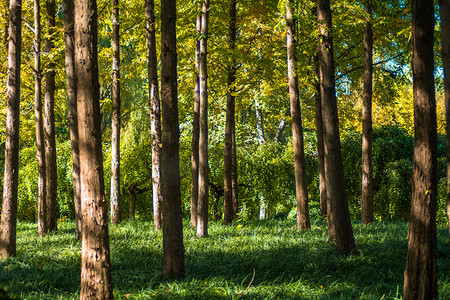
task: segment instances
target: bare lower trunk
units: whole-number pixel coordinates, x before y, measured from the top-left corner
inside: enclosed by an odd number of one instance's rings
[[[82,219],[81,274],[80,299],[113,299],[113,293],[109,240],[107,208],[104,186],[102,155],[99,94],[97,44],[97,4],[95,0],[76,0],[75,5],[75,66],[77,81],[76,89],[77,95],[77,106],[78,128],[80,147],[80,180]]]
[[[77,112],[76,85],[74,49],[74,4],[73,0],[63,0],[63,15],[65,38],[65,60],[66,78],[67,90],[68,112],[68,118],[70,135],[72,158],[72,181],[75,213],[76,225],[76,235],[77,239],[81,239],[81,211],[80,188],[80,174],[79,151]]]
[[[121,107],[120,88],[120,36],[119,29],[120,31],[119,12],[119,0],[113,0],[112,17],[112,46],[113,50],[112,65],[112,112],[111,155],[111,183],[110,206],[111,224],[117,224],[120,222],[120,122]]]
[[[373,62],[372,56],[373,42],[372,22],[370,18],[372,17],[372,0],[365,0],[365,13],[367,14],[367,18],[364,37],[364,91],[363,98],[362,121],[362,126],[363,130],[362,137],[362,185],[361,208],[362,215],[361,220],[362,224],[368,224],[373,223],[373,199],[372,176],[372,110],[372,84]]]
[[[46,185],[47,227],[48,231],[52,231],[57,229],[57,176],[56,153],[55,126],[54,104],[55,98],[54,96],[55,92],[55,64],[51,61],[47,66],[45,74],[44,116],[45,147]],[[54,0],[47,0],[46,3],[47,25],[49,28],[49,36],[45,40],[45,49],[48,54],[53,52],[54,45],[52,36],[54,31],[55,23],[56,6]]]
[[[47,212],[46,201],[46,177],[45,158],[44,135],[42,110],[42,106],[41,59],[40,60],[41,52],[41,31],[40,4],[39,0],[34,0],[34,7],[35,36],[34,45],[34,53],[35,85],[35,100],[34,104],[35,112],[36,134],[37,159],[38,167],[38,199],[37,203],[38,209],[38,235],[42,237],[48,232],[48,229],[46,217]]]
[[[129,193],[130,197],[129,202],[129,220],[133,220],[135,219],[136,203],[136,193],[135,193],[131,191]]]
[[[21,0],[10,0],[9,42],[8,45],[8,67],[7,90],[7,104],[5,155],[2,212],[1,217],[0,258],[4,258],[8,256],[12,256],[16,254],[16,237],[17,215],[18,182],[19,132],[20,100],[20,73],[21,51],[21,12],[22,4]]]
[[[159,94],[157,66],[156,41],[156,22],[154,8],[154,0],[146,0],[145,12],[146,12],[147,44],[149,92],[149,102],[151,110],[151,125],[152,147],[152,191],[153,205],[154,225],[155,229],[161,229],[161,206],[162,202],[161,189],[161,167],[160,163],[161,147],[161,118]]]
[[[203,0],[202,10],[201,27],[200,52],[199,79],[200,77],[200,100],[199,123],[199,177],[198,181],[199,191],[197,213],[197,236],[202,237],[208,235],[209,196],[208,181],[209,176],[208,163],[208,101],[207,78],[207,43],[208,27],[209,5],[209,0]]]
[[[433,44],[434,22],[434,11],[433,2],[425,0],[412,0],[412,39],[413,59],[412,63],[413,73],[414,108],[414,123],[415,135],[412,198],[411,207],[411,215],[408,236],[408,248],[403,290],[403,299],[438,299],[438,293],[436,273],[436,217],[437,195],[437,128],[434,78],[434,53]]]
[[[181,204],[180,180],[179,157],[179,130],[178,107],[177,74],[176,26],[176,0],[167,0],[161,2],[161,93],[162,115],[162,139],[161,174],[163,205],[163,250],[162,273],[165,278],[181,278],[185,276],[185,266]]]
[[[296,51],[296,44],[295,35],[296,21],[292,6],[293,4],[291,0],[286,0],[286,17],[287,39],[288,80],[289,86],[290,107],[292,124],[294,156],[294,167],[296,191],[297,221],[297,229],[310,229],[310,225],[308,203],[308,198],[305,168],[304,143],[303,138],[303,129],[301,117],[301,109],[299,100],[298,81]]]

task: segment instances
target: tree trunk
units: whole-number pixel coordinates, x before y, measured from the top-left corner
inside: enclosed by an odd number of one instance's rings
[[[55,128],[54,102],[55,86],[55,64],[50,58],[50,63],[46,66],[45,77],[44,113],[45,150],[46,168],[46,185],[47,227],[48,231],[52,231],[57,229],[57,176],[56,153]],[[54,50],[53,36],[55,25],[55,17],[56,11],[55,0],[46,0],[46,9],[48,32],[48,36],[45,40],[45,49],[46,53],[51,54]]]
[[[159,94],[157,66],[156,41],[156,33],[155,24],[156,22],[154,8],[154,0],[146,0],[145,12],[146,12],[147,45],[148,67],[149,93],[149,100],[151,115],[152,156],[152,191],[153,203],[154,225],[155,229],[159,230],[161,227],[161,205],[162,201],[161,192],[161,167],[160,163],[161,137],[161,118]]]
[[[327,216],[327,204],[328,204],[326,187],[325,176],[324,150],[323,132],[322,107],[321,103],[320,86],[320,79],[319,60],[317,54],[314,58],[314,64],[316,79],[315,86],[316,84],[315,105],[316,113],[315,117],[316,129],[318,148],[318,158],[319,180],[320,206],[320,216]]]
[[[179,130],[178,107],[177,76],[176,24],[176,0],[166,0],[161,2],[161,89],[162,111],[162,138],[161,175],[163,206],[163,250],[162,273],[165,278],[182,278],[185,274],[185,267],[181,202],[179,159]]]
[[[112,63],[112,117],[111,150],[111,177],[110,210],[111,224],[117,224],[120,222],[120,122],[121,107],[120,88],[120,36],[119,29],[120,31],[119,12],[119,0],[112,0],[112,46],[113,50]]]
[[[196,20],[196,29],[197,39],[195,53],[195,68],[194,81],[195,79],[194,88],[194,99],[193,116],[192,131],[191,154],[191,227],[197,227],[198,194],[199,154],[199,118],[200,102],[199,71],[200,49],[199,39],[200,35],[201,25],[201,3],[197,2],[197,8],[198,10]]]
[[[129,202],[129,220],[133,220],[135,219],[136,203],[136,193],[133,192],[133,190],[129,190],[130,199]]]
[[[70,135],[72,158],[72,181],[74,202],[76,226],[76,235],[77,239],[81,239],[81,211],[80,188],[80,173],[79,150],[77,115],[76,79],[75,73],[74,32],[74,0],[63,0],[63,17],[65,37],[65,60],[66,80],[67,90],[68,112],[68,119]]]
[[[286,0],[286,18],[287,40],[287,51],[288,79],[291,117],[293,138],[294,158],[294,165],[296,192],[297,220],[297,229],[310,229],[310,224],[308,204],[308,198],[305,168],[304,142],[303,139],[303,129],[301,117],[301,110],[299,98],[296,51],[297,41],[296,43],[295,36],[296,20],[292,6],[293,4],[292,0]]]
[[[320,28],[320,47],[319,53],[321,94],[322,100],[322,108],[324,143],[325,175],[325,179],[327,187],[327,194],[329,203],[328,210],[328,223],[330,224],[328,232],[329,239],[336,242],[336,248],[338,252],[347,253],[352,253],[355,249],[355,243],[352,228],[347,199],[340,144],[338,115],[336,98],[334,70],[334,58],[332,38],[332,24],[330,4],[330,0],[317,0],[317,6],[318,20]]]
[[[227,87],[227,104],[226,115],[224,161],[224,223],[230,225],[235,216],[233,205],[234,200],[233,197],[233,182],[232,178],[233,170],[233,144],[235,144],[235,96],[236,90],[235,86],[236,76],[236,62],[234,58],[231,58],[231,61],[228,67],[227,78],[228,76]],[[229,0],[229,17],[230,19],[228,25],[228,47],[231,55],[234,55],[236,40],[236,0]]]
[[[199,114],[199,172],[198,187],[199,191],[197,212],[197,237],[203,237],[208,235],[209,196],[208,183],[208,111],[208,101],[207,78],[207,51],[208,27],[209,5],[209,0],[203,0],[201,23],[200,55],[199,66],[200,107]]]
[[[39,0],[34,0],[34,19],[35,29],[34,52],[35,85],[35,96],[34,107],[36,127],[36,140],[37,152],[38,174],[38,199],[37,203],[38,209],[38,235],[41,237],[45,235],[48,231],[46,216],[47,211],[46,204],[46,177],[45,156],[44,135],[42,109],[42,86],[41,81],[42,77],[41,70],[41,28],[40,5]]]
[[[232,197],[233,215],[233,219],[237,219],[238,211],[239,200],[238,191],[238,167],[237,154],[236,137],[236,133],[235,126],[233,128],[232,135],[232,172],[231,176],[232,186]]]
[[[450,234],[450,5],[449,1],[444,0],[440,0],[440,16],[442,24],[441,25],[441,43],[442,47],[441,52],[444,71],[445,108],[446,130],[446,141],[447,149],[446,147],[447,167],[447,202],[446,209],[448,221],[448,229]]]
[[[414,94],[414,123],[415,133],[412,197],[411,210],[411,215],[408,236],[408,246],[406,268],[404,279],[403,299],[438,299],[436,272],[436,217],[437,195],[437,128],[434,79],[434,53],[433,44],[434,22],[434,10],[432,1],[422,0],[412,0],[412,9],[413,88]]]
[[[18,189],[19,126],[20,106],[20,73],[21,51],[21,16],[22,0],[10,0],[10,15],[9,26],[8,61],[7,96],[6,138],[5,145],[5,155],[2,212],[1,217],[0,258],[4,258],[8,256],[14,256],[16,252],[17,203]]]
[[[362,127],[363,131],[362,136],[362,185],[361,208],[362,215],[361,220],[362,224],[368,224],[373,223],[373,200],[372,177],[372,130],[372,94],[373,60],[372,56],[373,48],[372,13],[372,0],[365,0],[364,8],[367,20],[366,23],[364,37],[364,88],[363,97],[362,120]]]
[[[97,42],[97,4],[95,0],[76,0],[75,5],[75,69],[77,81],[76,89],[77,97],[77,110],[79,141],[80,165],[80,177],[82,221],[81,276],[80,299],[113,299],[113,293],[109,241],[107,207],[104,186],[102,155],[100,107],[99,96]]]

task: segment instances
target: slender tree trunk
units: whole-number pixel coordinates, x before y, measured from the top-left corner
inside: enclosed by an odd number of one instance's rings
[[[207,51],[209,4],[209,0],[203,0],[202,10],[201,25],[200,53],[199,68],[200,105],[199,116],[199,177],[198,182],[199,190],[197,213],[197,236],[203,237],[208,235],[209,196],[208,183],[208,111],[208,101],[207,78]]]
[[[237,151],[236,138],[235,121],[232,133],[232,172],[231,176],[232,186],[232,195],[233,215],[233,219],[237,219],[238,211],[239,200],[238,185],[238,168]]]
[[[328,235],[330,240],[336,242],[336,248],[338,252],[347,253],[352,253],[355,249],[355,244],[348,206],[340,145],[339,126],[335,87],[334,66],[334,58],[332,38],[332,22],[330,4],[330,0],[318,0],[317,4],[318,20],[320,28],[320,48],[319,52],[321,95],[322,101],[322,108],[324,143],[325,173],[325,179],[327,187],[327,194],[329,203],[328,210],[328,223],[332,225],[328,229]]]
[[[80,173],[79,148],[77,114],[76,80],[75,72],[74,33],[74,0],[63,0],[63,17],[65,37],[65,60],[66,80],[67,90],[68,112],[68,116],[70,136],[72,157],[72,181],[74,202],[76,226],[76,235],[77,239],[81,239],[81,211],[80,188]]]
[[[57,229],[57,176],[56,153],[55,126],[54,104],[55,84],[55,64],[50,58],[50,63],[46,66],[45,77],[44,113],[45,150],[46,168],[46,193],[47,221],[48,231],[52,231]],[[54,51],[53,32],[54,34],[56,9],[55,0],[46,0],[46,8],[48,32],[48,36],[45,40],[45,51],[50,54]]]
[[[233,57],[228,67],[227,96],[226,125],[225,130],[224,168],[224,223],[230,225],[235,216],[233,205],[233,182],[232,178],[233,170],[233,144],[235,144],[235,95],[236,91],[235,87],[236,75],[236,62]],[[236,40],[236,0],[229,0],[229,17],[230,19],[228,25],[228,47],[231,55],[234,55]]]
[[[194,95],[193,120],[192,127],[191,157],[191,227],[197,227],[198,193],[199,160],[199,121],[200,99],[199,74],[200,46],[198,38],[197,40],[195,54]],[[198,10],[196,20],[196,30],[197,38],[201,37],[200,36],[201,24],[201,4],[199,1],[197,4]]]
[[[316,79],[316,84],[315,105],[316,113],[315,118],[317,139],[318,143],[318,158],[319,180],[320,206],[320,216],[327,216],[327,203],[328,205],[325,177],[324,149],[323,132],[322,110],[320,90],[320,81],[319,60],[317,54],[314,58],[314,64]]]
[[[5,151],[4,177],[3,188],[3,197],[1,219],[0,254],[0,258],[16,255],[16,238],[17,216],[18,183],[19,131],[20,101],[20,73],[21,51],[21,16],[22,0],[10,0],[9,11],[10,9],[8,54],[7,102],[6,132]]]
[[[41,70],[41,61],[40,57],[41,53],[41,28],[40,5],[39,0],[34,0],[34,19],[35,29],[34,52],[35,85],[35,97],[34,106],[36,127],[37,164],[38,162],[38,199],[37,203],[38,209],[38,235],[42,237],[48,232],[48,229],[46,217],[47,210],[46,205],[46,175],[45,158],[44,135],[42,109],[42,86],[41,81],[42,77]]]
[[[134,191],[129,191],[130,198],[129,207],[129,220],[133,220],[135,219],[136,203],[136,193],[132,192]]]
[[[445,0],[440,0],[440,7],[441,29],[441,43],[442,47],[441,52],[444,71],[445,108],[446,126],[446,141],[447,149],[446,147],[447,167],[447,202],[446,209],[448,221],[448,229],[450,234],[450,5],[449,1]]]
[[[97,4],[95,0],[76,0],[75,5],[75,70],[77,81],[76,89],[77,97],[77,110],[79,141],[80,165],[80,182],[82,217],[81,279],[80,294],[80,299],[113,299],[113,293],[109,241],[107,207],[104,184],[102,157],[100,108],[99,97],[97,42]]]
[[[119,29],[120,31],[119,12],[119,0],[112,0],[112,46],[113,50],[112,63],[112,122],[111,145],[111,173],[110,214],[112,224],[118,224],[120,221],[120,122],[121,124],[120,116],[121,112],[120,83],[120,36]]]
[[[263,116],[260,108],[259,101],[258,97],[255,97],[254,103],[255,103],[256,125],[257,132],[258,138],[258,142],[260,146],[264,144],[266,142],[265,138],[264,129]],[[259,220],[263,220],[268,218],[268,204],[266,199],[265,199],[263,191],[259,191],[258,196],[260,204],[259,211]]]
[[[372,123],[372,94],[373,60],[372,56],[373,48],[372,11],[372,0],[365,0],[364,8],[367,18],[364,36],[364,88],[363,97],[362,120],[362,126],[363,130],[362,139],[362,188],[361,207],[362,215],[361,220],[362,224],[368,224],[373,223],[373,200],[372,177]]]
[[[179,158],[179,130],[178,107],[177,76],[176,24],[176,0],[166,0],[161,2],[161,93],[162,115],[162,141],[161,170],[162,196],[164,200],[163,205],[163,250],[162,273],[165,278],[182,278],[185,274],[185,266],[181,202],[180,181]]]
[[[438,299],[438,294],[436,274],[436,217],[437,195],[437,129],[435,95],[434,78],[434,53],[433,44],[434,22],[434,9],[432,1],[422,0],[412,0],[412,27],[413,73],[414,107],[414,119],[415,137],[411,215],[408,236],[408,249],[403,291],[403,299]]]
[[[157,66],[156,41],[156,22],[154,8],[154,0],[146,0],[145,12],[146,12],[147,45],[148,67],[149,93],[149,100],[151,115],[152,156],[152,191],[153,203],[154,225],[155,229],[161,229],[161,205],[162,201],[161,192],[161,167],[160,163],[161,137],[161,118],[159,94]]]
[[[289,92],[293,139],[294,157],[294,165],[296,192],[297,220],[297,229],[310,229],[310,224],[308,204],[308,198],[305,168],[304,142],[303,139],[303,129],[301,117],[301,110],[299,98],[296,51],[295,29],[296,27],[296,19],[294,15],[293,2],[292,0],[286,0],[286,17],[287,39],[287,54],[288,74]]]

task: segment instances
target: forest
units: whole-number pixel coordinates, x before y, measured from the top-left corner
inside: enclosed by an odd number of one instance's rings
[[[0,0],[0,175],[2,193],[0,239],[0,298],[27,299],[243,299],[450,299],[450,154],[447,123],[450,113],[450,1],[314,0],[142,0]]]

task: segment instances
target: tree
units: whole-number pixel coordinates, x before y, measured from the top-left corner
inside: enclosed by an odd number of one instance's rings
[[[72,158],[72,181],[76,226],[76,233],[77,239],[81,238],[81,211],[80,188],[80,172],[79,149],[78,127],[77,118],[77,107],[76,86],[74,42],[74,0],[63,0],[63,18],[65,38],[65,62],[68,109],[68,119],[70,135]]]
[[[372,88],[373,66],[373,60],[372,56],[373,48],[372,11],[372,0],[365,0],[364,9],[367,17],[364,35],[364,85],[363,98],[362,121],[363,132],[362,137],[362,189],[361,202],[362,224],[369,224],[373,222],[373,206],[372,171],[372,104]]]
[[[110,202],[111,210],[110,215],[112,224],[118,224],[120,221],[120,126],[121,120],[120,77],[120,43],[119,0],[112,0],[112,46],[113,50],[112,61],[112,117],[111,150],[111,189]]]
[[[294,16],[293,1],[291,0],[286,0],[286,19],[287,41],[287,59],[290,106],[292,125],[294,156],[294,164],[296,195],[297,217],[297,229],[310,229],[310,225],[308,203],[308,196],[305,169],[305,160],[303,134],[303,127],[301,117],[301,110],[299,98],[298,79],[297,69],[296,46],[297,45],[295,27],[296,29],[296,17]]]
[[[235,156],[236,152],[235,125],[235,96],[236,90],[235,85],[237,68],[236,65],[236,60],[232,57],[227,68],[227,102],[224,149],[224,224],[230,224],[235,217],[234,203],[237,203],[237,184],[233,184],[233,180],[237,175],[234,170],[237,162]],[[229,12],[228,35],[228,48],[232,56],[236,48],[236,37],[237,33],[236,26],[236,0],[229,0]]]
[[[411,213],[408,237],[408,246],[406,268],[404,279],[403,299],[438,299],[436,272],[436,217],[437,195],[437,127],[434,81],[434,51],[433,46],[434,24],[434,11],[433,2],[424,0],[412,0],[412,44],[413,58],[412,62],[413,74],[414,108],[414,163],[413,167]]]
[[[35,31],[34,48],[34,61],[35,83],[35,99],[34,104],[36,128],[36,142],[37,152],[38,174],[38,199],[37,203],[38,209],[38,233],[42,238],[48,231],[48,226],[46,218],[47,213],[46,200],[46,178],[45,155],[44,133],[42,111],[42,94],[41,54],[41,29],[40,4],[39,0],[34,0],[34,27]]]
[[[201,15],[200,47],[199,72],[199,87],[200,95],[199,118],[199,165],[198,194],[199,192],[197,211],[197,236],[202,237],[208,235],[208,215],[209,195],[208,184],[209,180],[208,149],[208,112],[207,67],[207,50],[208,28],[209,6],[209,0],[203,0]]]
[[[18,181],[18,171],[19,163],[18,159],[19,153],[19,127],[20,105],[20,74],[21,52],[21,18],[22,0],[10,0],[9,5],[10,18],[8,28],[9,32],[8,53],[7,104],[5,155],[4,175],[1,222],[0,251],[0,258],[16,255],[16,237],[17,215]]]
[[[102,157],[100,111],[99,96],[97,42],[97,4],[95,0],[80,0],[75,2],[75,72],[77,80],[76,88],[77,98],[77,110],[79,141],[81,202],[82,218],[81,282],[80,293],[80,299],[112,299],[113,297],[107,211],[104,183]]]
[[[447,202],[446,209],[448,221],[449,234],[450,232],[450,5],[449,1],[444,0],[440,0],[440,15],[442,24],[441,27],[441,50],[444,73],[444,90],[445,94],[444,99],[445,104],[446,134],[446,141],[447,149],[446,147],[447,165]]]
[[[330,240],[336,242],[336,248],[338,252],[347,253],[352,253],[355,249],[355,244],[348,206],[340,145],[339,126],[337,106],[336,100],[334,60],[332,32],[332,22],[330,4],[330,0],[317,0],[317,9],[320,39],[319,50],[320,78],[320,92],[322,104],[323,131],[324,143],[325,176],[328,204],[328,236]]]
[[[195,50],[195,58],[194,91],[194,103],[193,112],[192,131],[191,154],[191,227],[197,227],[198,193],[199,155],[199,119],[200,101],[199,78],[200,43],[199,45],[201,25],[201,3],[198,1],[197,6],[198,11],[196,17],[196,32],[197,38]]]
[[[48,231],[57,230],[57,176],[56,153],[55,126],[54,102],[55,100],[55,64],[50,57],[50,61],[46,67],[45,75],[44,110],[44,122],[45,144],[46,187],[47,229]],[[48,33],[45,39],[45,51],[49,54],[53,52],[54,45],[53,36],[55,29],[55,23],[56,7],[55,0],[46,0],[46,9]]]
[[[176,0],[164,0],[161,4],[161,86],[162,122],[162,144],[161,167],[162,196],[164,200],[163,209],[163,251],[162,271],[164,278],[182,278],[185,274],[185,267],[182,220],[180,182],[179,153],[179,130],[178,107],[177,74],[176,24]]]
[[[147,35],[147,54],[148,70],[149,92],[149,100],[151,115],[152,156],[152,188],[154,223],[155,229],[160,229],[161,225],[161,206],[162,202],[161,191],[161,167],[160,163],[161,149],[161,118],[159,94],[157,66],[156,43],[156,37],[154,4],[154,0],[147,0],[145,3],[146,25]]]

